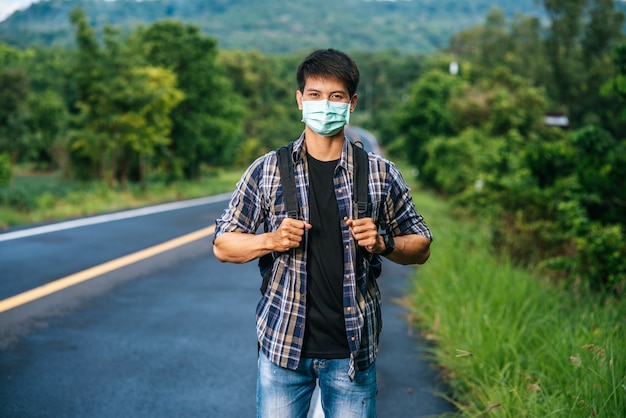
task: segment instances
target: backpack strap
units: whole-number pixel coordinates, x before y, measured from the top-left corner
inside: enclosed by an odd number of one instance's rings
[[[291,143],[287,146],[284,146],[278,149],[277,154],[279,168],[285,206],[289,218],[295,219],[299,219],[300,213],[296,192],[292,153],[293,149],[293,143]]]
[[[357,208],[357,217],[360,218],[369,216],[368,187],[369,165],[369,159],[367,151],[353,143],[352,144],[354,152],[353,158],[354,160],[354,176],[355,182],[353,190],[353,200],[356,204]]]
[[[296,192],[292,153],[293,149],[293,142],[276,150],[281,184],[285,206],[289,218],[296,219],[300,219],[300,212]],[[262,283],[260,288],[261,294],[265,294],[271,278],[272,268],[277,255],[273,252],[265,255],[259,258],[258,265],[262,278]]]
[[[353,200],[357,207],[357,217],[360,218],[371,216],[371,207],[369,203],[368,192],[369,160],[367,151],[358,145],[359,144],[352,142],[354,153],[353,159],[354,161],[354,181]],[[369,253],[360,247],[360,254],[366,260],[368,272],[367,277],[375,284],[375,279],[380,276],[382,269],[382,261],[380,255]]]

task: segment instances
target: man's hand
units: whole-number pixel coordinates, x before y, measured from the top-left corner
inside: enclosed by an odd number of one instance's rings
[[[290,249],[299,247],[302,241],[306,229],[311,229],[312,225],[304,221],[289,218],[285,218],[281,223],[278,229],[270,234],[271,246],[275,251],[280,252],[288,251]]]
[[[378,232],[378,228],[372,218],[360,218],[358,219],[346,219],[346,223],[350,228],[352,235],[360,247],[364,248],[371,253],[380,253],[385,250],[385,246],[383,238]]]
[[[214,241],[213,252],[217,259],[223,262],[245,263],[274,251],[279,252],[283,252],[293,248],[297,248],[301,243],[306,229],[311,229],[312,227],[308,222],[288,218],[283,220],[277,231],[260,234],[234,232],[226,232],[217,237]]]
[[[395,246],[395,250],[384,257],[394,262],[405,265],[414,264],[422,264],[427,261],[430,255],[430,239],[417,234],[407,234],[409,235],[394,236]],[[368,252],[378,254],[382,253],[386,248],[383,236],[378,233],[378,229],[372,218],[361,218],[359,219],[345,219],[346,224],[349,226],[352,234],[359,246],[365,248]]]

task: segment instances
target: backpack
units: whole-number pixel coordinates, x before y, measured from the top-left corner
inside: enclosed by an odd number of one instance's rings
[[[281,182],[286,209],[289,217],[296,220],[300,217],[300,210],[297,199],[292,155],[293,147],[293,142],[276,150]],[[358,218],[368,217],[370,208],[368,192],[369,160],[368,153],[361,147],[351,142],[354,152],[354,174],[353,201],[356,205]],[[271,252],[259,258],[259,269],[263,280],[260,288],[261,294],[265,294],[271,278],[274,261],[277,257]],[[373,254],[361,249],[361,254],[366,260],[368,264],[368,277],[375,279],[380,275],[382,268],[382,260],[378,254]]]

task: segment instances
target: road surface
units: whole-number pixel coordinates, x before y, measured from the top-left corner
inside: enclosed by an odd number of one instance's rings
[[[226,195],[85,219],[39,227],[17,229],[0,234],[0,417],[254,417],[255,413],[256,346],[254,318],[260,277],[255,263],[236,265],[218,262],[211,253],[211,227],[226,203]],[[393,301],[406,293],[408,276],[414,269],[386,263],[380,281],[383,296],[384,324],[378,367],[380,392],[378,399],[379,417],[431,417],[452,410],[449,404],[432,393],[437,390],[436,371],[423,358],[423,343],[413,333],[406,320],[406,311]]]

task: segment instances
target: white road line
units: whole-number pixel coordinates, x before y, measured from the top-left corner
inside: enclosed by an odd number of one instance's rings
[[[184,235],[165,242],[110,261],[57,280],[53,281],[41,286],[0,301],[0,313],[33,301],[102,275],[129,265],[200,239],[205,238],[213,234],[215,229],[214,225]]]
[[[230,198],[231,193],[225,193],[223,194],[201,198],[169,203],[153,206],[114,213],[84,218],[21,230],[0,234],[0,242],[5,241],[48,233],[90,225],[119,220],[142,216],[179,209],[207,204],[218,202]]]

